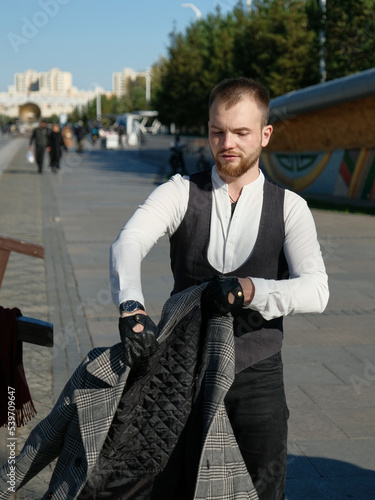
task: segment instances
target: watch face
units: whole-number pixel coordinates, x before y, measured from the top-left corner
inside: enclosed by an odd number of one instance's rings
[[[121,303],[120,307],[120,311],[123,312],[133,312],[139,309],[140,309],[144,310],[143,306],[137,301],[130,300],[122,303]]]
[[[131,312],[136,311],[134,310],[138,309],[138,302],[134,301],[128,301],[125,303],[126,307],[126,311]]]

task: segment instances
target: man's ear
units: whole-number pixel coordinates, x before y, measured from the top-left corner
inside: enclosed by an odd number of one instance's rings
[[[273,129],[272,125],[268,125],[264,127],[262,131],[262,147],[263,147],[267,146],[271,137],[273,130]]]

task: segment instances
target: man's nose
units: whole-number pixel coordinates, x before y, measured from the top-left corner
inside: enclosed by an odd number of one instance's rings
[[[225,149],[233,149],[235,146],[234,134],[230,133],[231,132],[227,132],[223,134],[223,145]]]

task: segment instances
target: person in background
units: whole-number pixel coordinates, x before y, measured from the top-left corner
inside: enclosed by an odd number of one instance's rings
[[[94,122],[91,129],[91,137],[93,146],[95,149],[98,140],[99,138],[99,126],[98,122]]]
[[[73,148],[74,144],[73,143],[73,135],[71,127],[68,123],[67,125],[65,125],[61,132],[63,137],[64,142],[67,148],[67,149],[72,148]]]
[[[118,127],[119,144],[119,148],[122,150],[126,148],[126,129],[125,124],[121,123],[120,123]]]
[[[86,130],[84,126],[83,120],[79,120],[77,124],[74,129],[77,145],[77,153],[82,153],[83,151],[83,140],[86,134]]]
[[[59,124],[54,123],[51,131],[49,135],[48,148],[49,153],[50,157],[50,167],[53,173],[57,173],[60,167],[60,160],[62,155],[62,151],[67,149],[63,139]]]
[[[209,143],[215,163],[212,169],[186,176],[176,175],[155,189],[124,226],[111,248],[111,283],[113,300],[120,313],[120,334],[130,316],[147,314],[141,283],[141,263],[154,244],[165,234],[169,235],[172,274],[174,278],[173,295],[206,280],[207,285],[202,295],[202,311],[233,316],[235,356],[235,378],[225,397],[225,407],[245,464],[252,479],[260,500],[284,500],[285,496],[288,409],[285,397],[281,351],[283,335],[283,316],[299,313],[322,313],[329,298],[328,281],[312,215],[305,201],[295,193],[281,187],[267,179],[258,166],[262,149],[270,140],[273,129],[269,122],[269,95],[266,87],[251,79],[239,77],[222,81],[211,92],[209,102]],[[142,331],[142,325],[137,325],[132,331]]]
[[[169,161],[172,169],[170,174],[173,175],[179,173],[183,176],[186,172],[185,162],[183,153],[185,145],[181,140],[179,135],[176,135],[174,140],[171,144],[170,148],[171,154]]]
[[[45,152],[48,146],[48,141],[49,131],[47,127],[47,123],[46,120],[42,119],[39,126],[34,129],[30,141],[29,148],[33,150],[33,142],[35,145],[35,157],[39,173],[42,173],[43,169],[44,157]]]

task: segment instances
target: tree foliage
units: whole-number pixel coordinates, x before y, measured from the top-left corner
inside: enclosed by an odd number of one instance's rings
[[[375,4],[374,0],[327,0],[327,6],[325,23],[326,43],[325,48],[327,76],[328,79],[333,79],[367,69],[375,66]]]
[[[264,83],[269,90],[271,98],[300,88],[319,83],[321,78],[319,67],[321,53],[320,36],[324,31],[326,42],[324,50],[328,80],[375,66],[375,19],[374,0],[327,0],[327,9],[324,17],[319,0],[254,0],[252,12],[248,11],[242,0],[225,16],[218,7],[204,18],[190,24],[184,33],[171,32],[167,58],[159,61],[153,68],[153,108],[158,110],[161,121],[165,123],[174,122],[181,130],[186,129],[195,131],[207,124],[207,100],[211,90],[221,79],[240,75],[254,78]]]

